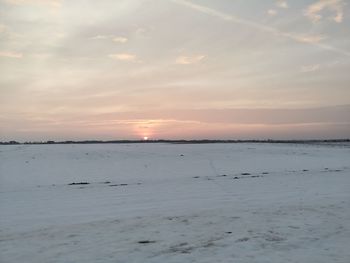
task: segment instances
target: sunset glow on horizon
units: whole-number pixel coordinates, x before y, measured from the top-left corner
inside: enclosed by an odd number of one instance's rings
[[[0,141],[12,140],[27,141],[37,140],[138,139],[281,139],[348,138],[350,134],[350,16],[350,4],[344,0],[250,0],[219,0],[136,0],[104,1],[82,0],[73,1],[55,0],[34,1],[0,0],[0,121]]]

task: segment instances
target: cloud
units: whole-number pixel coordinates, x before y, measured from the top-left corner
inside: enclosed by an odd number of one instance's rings
[[[102,40],[109,39],[113,41],[113,42],[120,43],[126,43],[128,40],[128,38],[119,36],[109,35],[97,35],[92,37],[89,39],[94,40]]]
[[[95,36],[90,38],[90,39],[95,40],[99,40],[108,39],[114,37],[113,35],[97,35]]]
[[[343,55],[350,56],[350,51],[343,50],[329,45],[319,43],[311,40],[311,38],[307,38],[303,35],[298,35],[294,33],[284,32],[276,28],[269,26],[249,20],[243,19],[239,17],[232,15],[227,14],[201,5],[195,4],[186,0],[170,0],[173,2],[187,7],[197,11],[211,16],[216,17],[225,21],[234,23],[246,26],[263,32],[281,37],[284,37],[296,41],[296,42],[309,44],[325,50],[331,51]],[[328,0],[331,1],[341,1],[339,0]]]
[[[280,8],[285,8],[285,9],[289,8],[287,1],[283,0],[279,0],[276,2],[276,6]]]
[[[46,5],[57,8],[60,7],[61,7],[62,1],[63,0],[6,0],[4,1],[10,4],[19,5],[24,5],[28,4],[35,5]]]
[[[273,16],[277,15],[278,14],[277,10],[273,9],[269,9],[267,12],[268,15]]]
[[[319,64],[313,64],[315,65],[310,65],[302,66],[301,68],[301,72],[306,73],[313,72],[317,71],[321,69],[321,65]]]
[[[313,72],[321,70],[324,70],[331,69],[340,65],[344,64],[345,63],[338,60],[334,60],[336,61],[331,61],[327,63],[319,64],[305,65],[301,67],[300,71],[304,73]]]
[[[4,33],[7,29],[7,26],[6,26],[2,24],[0,24],[0,33]]]
[[[110,57],[110,58],[122,61],[137,62],[138,62],[137,57],[136,55],[127,53],[119,53],[117,54],[109,54],[108,57]]]
[[[327,38],[326,36],[322,35],[299,35],[298,37],[300,42],[313,44],[314,43],[318,43]]]
[[[276,7],[285,9],[289,8],[288,3],[284,0],[277,0],[276,5],[275,3]],[[269,9],[267,12],[268,15],[271,16],[276,16],[278,13],[279,12],[275,9]]]
[[[135,120],[145,119],[150,120],[157,120],[161,119],[165,120],[190,121],[196,122],[219,123],[254,124],[291,124],[314,123],[331,123],[335,122],[342,123],[349,123],[350,119],[349,115],[350,105],[345,105],[343,106],[332,106],[316,108],[289,109],[281,108],[277,108],[265,109],[261,108],[249,109],[242,108],[230,109],[185,109],[155,110],[114,112],[108,115],[101,115],[98,119],[100,119],[104,116],[107,118],[107,116],[112,120],[120,120],[124,119]]]
[[[202,55],[197,55],[199,56],[179,56],[176,60],[176,64],[180,64],[185,65],[194,64],[198,63],[203,60],[206,56]]]
[[[306,10],[304,10],[304,15],[310,20],[314,23],[318,23],[323,17],[321,13],[325,10],[333,11],[331,12],[335,13],[330,18],[336,22],[340,24],[343,20],[344,14],[344,10],[345,2],[342,0],[319,0],[319,1],[315,3],[308,6]]]
[[[117,43],[125,43],[129,40],[127,38],[123,37],[114,37],[112,40]]]
[[[0,57],[4,57],[13,58],[19,59],[23,57],[23,54],[21,53],[9,51],[0,51]]]

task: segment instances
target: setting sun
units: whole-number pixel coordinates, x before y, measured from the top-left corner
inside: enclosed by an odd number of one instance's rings
[[[146,137],[145,135],[143,138],[144,141],[147,141],[148,139],[147,135]]]

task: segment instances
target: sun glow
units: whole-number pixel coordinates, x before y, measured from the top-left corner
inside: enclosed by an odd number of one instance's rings
[[[145,141],[147,141],[149,139],[148,136],[144,136],[143,139]]]

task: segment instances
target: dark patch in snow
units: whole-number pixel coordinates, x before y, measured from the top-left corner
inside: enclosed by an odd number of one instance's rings
[[[140,244],[147,244],[156,243],[156,241],[152,240],[142,240],[137,242]]]
[[[129,184],[111,184],[113,185],[108,185],[112,187],[117,186],[126,186]]]
[[[245,242],[249,240],[249,238],[247,237],[242,237],[244,238],[237,239],[236,242]]]
[[[264,177],[260,175],[251,175],[253,176],[245,177],[240,177],[236,176],[232,178],[234,179],[244,179],[251,178],[255,178]]]
[[[87,185],[91,183],[88,182],[77,182],[79,183],[74,182],[67,185]]]
[[[297,226],[293,226],[292,225],[288,226],[289,228],[294,229],[299,229],[301,228]]]
[[[265,240],[271,242],[280,242],[285,240],[285,238],[274,235],[269,235],[265,237]]]
[[[195,247],[190,246],[189,247],[187,242],[184,242],[170,247],[166,252],[167,253],[177,253],[188,254],[192,252],[195,248]]]

